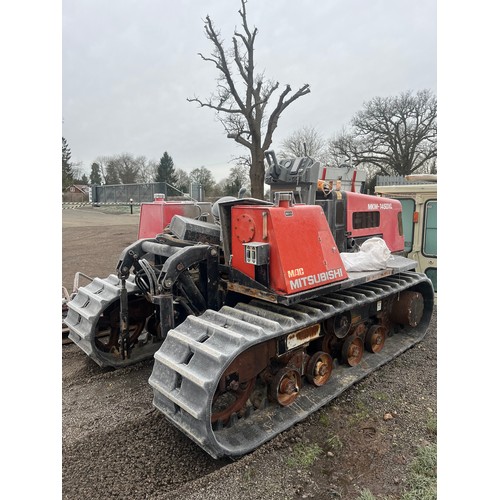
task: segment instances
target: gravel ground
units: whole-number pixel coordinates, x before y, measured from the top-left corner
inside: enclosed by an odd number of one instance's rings
[[[422,342],[350,389],[324,408],[249,454],[237,460],[214,460],[166,420],[152,405],[152,390],[147,382],[154,362],[148,361],[123,370],[102,370],[73,344],[62,348],[62,497],[68,500],[121,498],[134,499],[286,499],[305,498],[328,499],[356,499],[365,488],[378,498],[399,499],[405,491],[410,465],[420,447],[436,443],[437,379],[436,310],[427,335]],[[74,272],[81,271],[92,276],[106,276],[113,272],[121,250],[136,239],[138,215],[100,214],[94,210],[64,210],[63,217],[63,283],[71,290]]]

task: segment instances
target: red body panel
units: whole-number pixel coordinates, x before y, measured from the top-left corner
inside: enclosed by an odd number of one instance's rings
[[[404,236],[402,233],[402,224],[397,219],[401,217],[402,207],[400,202],[396,200],[382,197],[351,192],[346,192],[347,202],[347,217],[346,230],[351,233],[353,238],[367,236],[382,235],[382,236],[391,252],[396,252],[404,250]],[[354,218],[355,214],[366,212],[379,212],[379,225],[372,227],[354,228]]]
[[[291,294],[343,280],[348,278],[341,258],[321,206],[303,205],[285,206],[286,202],[281,206],[274,207],[264,206],[232,206],[231,228],[232,240],[232,266],[255,280],[255,266],[245,262],[245,243],[269,243],[269,276],[270,288],[281,294]]]
[[[143,203],[141,207],[139,228],[138,235],[138,239],[149,238],[153,238],[158,234],[162,233],[166,226],[170,223],[173,216],[178,215],[194,218],[199,217],[202,209],[199,205],[206,205],[209,213],[210,203],[200,203],[196,204],[190,201],[180,202],[173,201],[171,202],[166,202],[163,200],[155,200],[154,202],[148,203]]]

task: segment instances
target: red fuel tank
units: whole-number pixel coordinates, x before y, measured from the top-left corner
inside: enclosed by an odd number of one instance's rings
[[[291,205],[289,201],[280,201],[279,206],[234,206],[231,210],[232,266],[251,278],[256,280],[256,267],[269,264],[269,288],[280,294],[292,294],[343,280],[348,278],[342,260],[323,211],[321,207],[313,205]]]

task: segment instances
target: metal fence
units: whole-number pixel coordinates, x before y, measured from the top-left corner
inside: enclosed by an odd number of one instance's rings
[[[154,200],[153,195],[160,192],[165,194],[165,187],[164,183],[154,183],[152,184],[122,184],[112,185],[92,186],[90,201],[95,204],[122,203],[129,203],[131,199],[135,202],[150,202]]]
[[[155,193],[161,193],[165,194],[165,199],[175,196],[176,197],[183,195],[168,184],[164,182],[154,182],[156,183],[132,184],[127,184],[105,185],[99,186],[95,185],[91,186],[90,202],[93,204],[129,204],[131,199],[135,203],[153,202]]]
[[[409,181],[403,176],[392,176],[376,175],[376,186],[401,185],[405,185],[418,184],[426,183],[426,180],[419,180]]]

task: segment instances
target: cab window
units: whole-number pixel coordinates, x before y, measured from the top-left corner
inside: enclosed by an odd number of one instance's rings
[[[428,200],[425,205],[424,239],[422,252],[426,256],[433,257],[437,257],[437,200]]]
[[[404,250],[407,252],[411,252],[413,245],[413,228],[414,230],[413,216],[415,209],[415,203],[413,199],[409,199],[399,198],[402,206],[402,217],[404,240]]]
[[[368,212],[353,212],[353,229],[361,229],[377,227],[380,225],[380,213],[376,211],[372,211]]]

